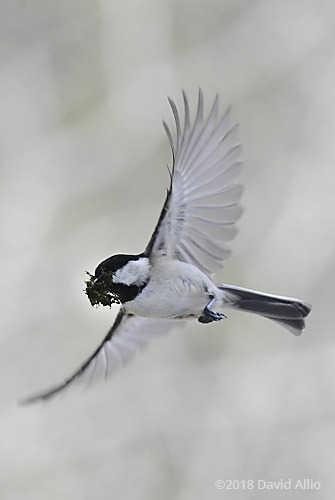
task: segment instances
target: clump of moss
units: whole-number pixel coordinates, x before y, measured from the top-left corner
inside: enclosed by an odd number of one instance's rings
[[[110,306],[114,303],[120,303],[120,300],[117,294],[111,290],[113,285],[112,281],[112,277],[114,273],[102,271],[97,280],[94,276],[87,272],[89,276],[89,280],[85,281],[86,287],[85,292],[89,299],[92,306],[96,306],[101,305],[106,306]]]

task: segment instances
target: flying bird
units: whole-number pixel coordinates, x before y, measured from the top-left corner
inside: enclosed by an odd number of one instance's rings
[[[310,313],[311,305],[299,299],[274,295],[226,284],[216,284],[213,280],[214,274],[223,267],[223,262],[230,254],[226,244],[236,236],[236,223],[242,213],[240,202],[242,187],[236,181],[241,171],[241,145],[236,142],[238,127],[230,125],[230,108],[226,111],[222,118],[218,120],[219,100],[217,95],[208,114],[204,119],[204,98],[200,88],[195,119],[191,121],[187,95],[183,90],[183,124],[174,101],[168,97],[174,118],[176,131],[175,141],[167,123],[163,122],[172,151],[173,163],[169,188],[159,219],[148,244],[141,254],[133,255],[121,254],[112,256],[101,262],[86,283],[86,293],[92,305],[110,306],[115,303],[121,304],[114,323],[101,343],[89,358],[70,376],[57,386],[22,400],[24,404],[50,399],[76,381],[84,380],[89,381],[110,375],[153,337],[165,333],[189,320],[196,320],[204,325],[227,318],[222,311],[230,308],[257,314],[275,321],[295,335],[300,335],[305,326],[304,318]]]

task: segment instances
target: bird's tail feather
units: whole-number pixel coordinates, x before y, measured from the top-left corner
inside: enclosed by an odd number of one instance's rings
[[[224,304],[228,307],[254,313],[270,319],[278,323],[295,335],[300,335],[305,327],[305,323],[304,318],[309,314],[311,307],[308,303],[294,298],[272,295],[243,288],[227,285],[219,285],[218,288],[224,291],[227,302]]]

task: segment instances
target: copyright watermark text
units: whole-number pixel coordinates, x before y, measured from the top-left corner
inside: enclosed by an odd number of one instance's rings
[[[270,481],[262,479],[244,479],[240,480],[236,479],[224,479],[226,480],[218,479],[215,483],[216,489],[221,490],[321,490],[321,483],[312,479],[307,478],[295,480],[290,478],[288,479],[282,479],[275,481]]]

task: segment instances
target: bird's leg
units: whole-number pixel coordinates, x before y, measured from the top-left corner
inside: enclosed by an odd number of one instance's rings
[[[202,315],[198,317],[198,321],[201,323],[209,323],[214,321],[218,321],[222,319],[226,318],[226,315],[222,313],[213,311],[211,308],[215,303],[218,300],[212,296],[210,301],[204,309]]]

